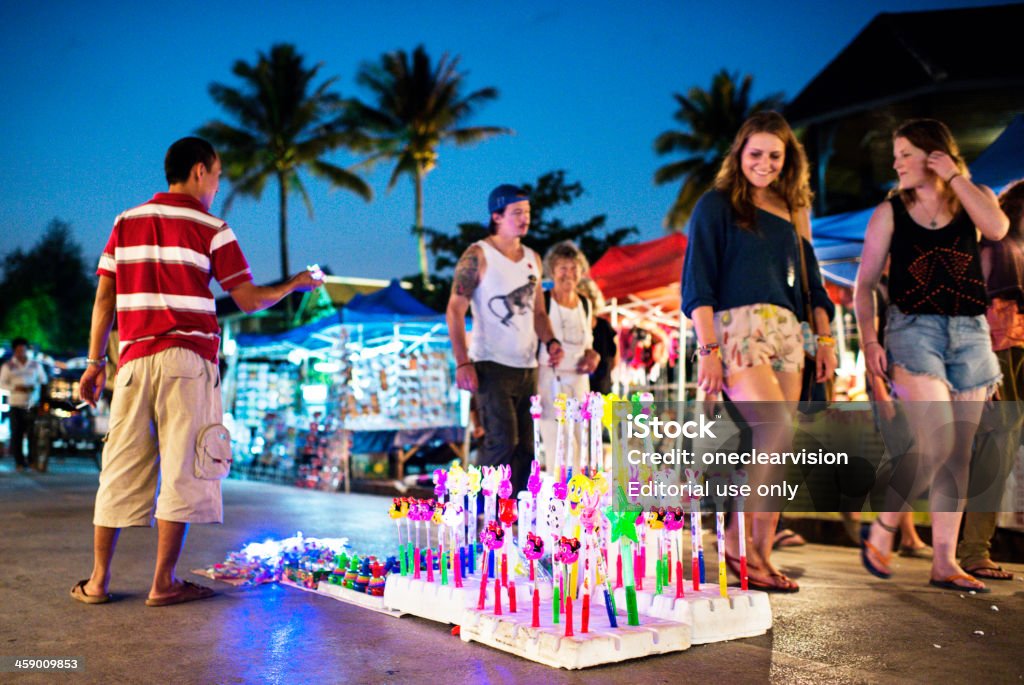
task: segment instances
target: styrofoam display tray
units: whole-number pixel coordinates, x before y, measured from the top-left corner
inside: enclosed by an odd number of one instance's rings
[[[671,620],[686,624],[692,628],[690,639],[691,644],[703,644],[762,635],[772,627],[772,613],[767,593],[730,587],[726,597],[721,597],[718,585],[704,584],[699,592],[687,587],[683,598],[676,599],[674,587],[659,596],[650,591],[637,591],[637,609],[640,616]],[[616,607],[621,614],[626,605],[625,588],[617,588],[615,592]],[[603,594],[596,594],[593,598],[603,606]],[[648,587],[655,585],[652,578],[651,583]]]
[[[466,610],[474,609],[478,606],[480,582],[478,577],[463,578],[463,588],[442,584],[397,574],[389,574],[386,580],[383,605],[392,610],[448,624],[462,624]],[[517,586],[517,603],[531,601],[529,582],[519,582]],[[493,579],[489,579],[485,595],[486,606],[493,606]],[[542,582],[539,586],[541,599],[551,600],[551,587]],[[507,592],[503,591],[503,601],[507,602]]]
[[[691,629],[688,624],[666,619],[645,617],[639,626],[627,626],[625,616],[620,617],[618,629],[609,628],[603,607],[591,611],[589,633],[581,634],[580,603],[574,607],[574,636],[565,636],[564,614],[562,624],[551,624],[551,600],[540,602],[540,627],[532,628],[532,606],[528,593],[525,601],[518,604],[518,611],[497,616],[491,611],[465,610],[460,632],[463,641],[480,643],[548,666],[573,670],[689,649]]]
[[[324,581],[319,581],[317,593],[327,596],[377,612],[397,617],[401,616],[403,612],[388,607],[383,596],[374,596],[367,593],[363,593]]]
[[[637,591],[637,612],[644,617],[663,619],[685,624],[691,627],[690,644],[702,644],[762,635],[772,627],[772,613],[767,593],[729,587],[727,597],[721,597],[718,584],[704,584],[698,593],[688,587],[684,597],[676,600],[673,587],[658,595],[651,591]],[[465,623],[464,612],[477,609],[479,595],[479,580],[475,578],[466,579],[461,589],[392,574],[387,579],[383,605],[392,611],[411,614],[444,623],[461,624]],[[529,582],[517,583],[517,598],[520,610],[531,602]],[[621,588],[614,591],[621,626],[625,624],[625,590]],[[539,585],[542,602],[546,602],[550,613],[551,585],[542,581]],[[489,581],[486,594],[486,606],[493,607],[493,583]],[[598,607],[603,607],[603,593],[595,593],[591,601]],[[645,587],[653,587],[655,583],[653,577],[645,582]],[[507,596],[503,591],[503,602],[507,604]]]

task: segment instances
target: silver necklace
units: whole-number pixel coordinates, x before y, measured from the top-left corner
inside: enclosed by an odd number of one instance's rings
[[[943,204],[941,199],[938,204],[937,208],[932,218],[929,223],[930,229],[935,229],[939,226],[937,224],[937,220],[938,214],[942,212]]]

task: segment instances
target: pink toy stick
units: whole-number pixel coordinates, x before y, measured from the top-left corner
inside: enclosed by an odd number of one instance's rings
[[[486,592],[488,583],[487,568],[487,564],[485,560],[482,565],[482,574],[480,583],[479,594],[477,609],[482,612],[485,609],[486,601]],[[486,557],[486,552],[480,556]]]

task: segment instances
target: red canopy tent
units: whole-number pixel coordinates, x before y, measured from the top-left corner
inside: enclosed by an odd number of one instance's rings
[[[677,321],[680,305],[680,284],[687,238],[680,233],[673,233],[662,238],[631,245],[610,248],[591,268],[591,275],[608,301],[616,299],[621,306],[642,302],[661,310],[661,314]]]
[[[637,244],[610,248],[592,267],[590,274],[608,302],[602,313],[610,313],[612,326],[618,329],[648,322],[660,325],[646,328],[661,331],[663,326],[679,331],[681,344],[685,350],[685,321],[680,312],[680,286],[687,238],[677,232],[661,238]],[[678,363],[679,378],[685,378],[685,359],[681,357]],[[679,387],[677,397],[682,398],[683,389]]]

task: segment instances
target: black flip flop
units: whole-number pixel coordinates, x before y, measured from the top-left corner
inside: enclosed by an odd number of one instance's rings
[[[1004,570],[1000,565],[994,566],[976,566],[971,568],[963,569],[969,574],[975,577],[983,580],[1004,581],[1012,581],[1014,578],[1014,573]]]
[[[72,598],[83,603],[92,605],[97,604],[101,604],[109,602],[111,598],[109,594],[101,596],[89,595],[86,593],[84,587],[89,579],[84,579],[80,581],[71,589],[70,594]]]

